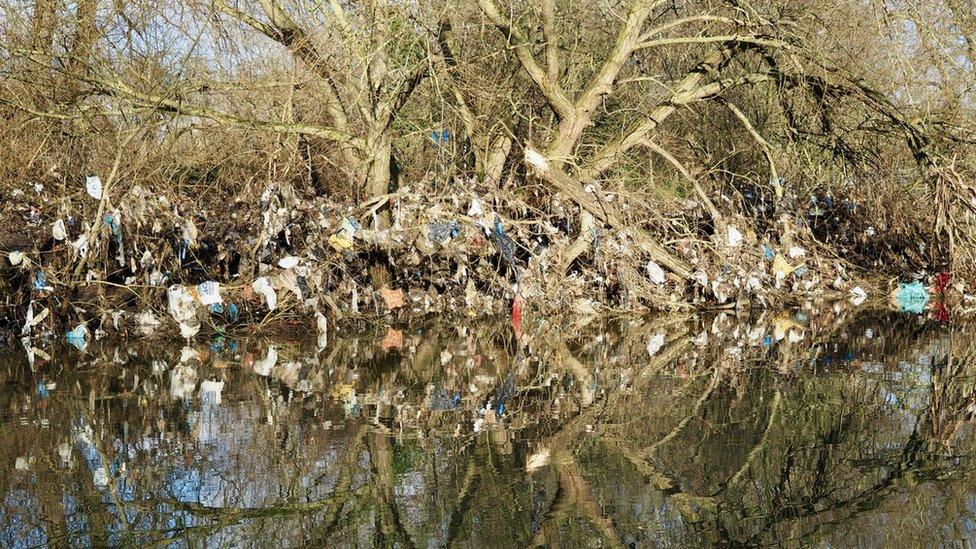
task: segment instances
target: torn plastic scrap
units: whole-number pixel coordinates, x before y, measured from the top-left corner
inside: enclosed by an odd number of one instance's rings
[[[88,176],[86,179],[86,189],[88,194],[93,198],[97,200],[101,200],[103,196],[103,189],[101,179],[97,176]]]
[[[186,288],[181,285],[175,284],[167,288],[168,307],[168,311],[175,321],[179,323],[184,323],[195,317],[195,300]]]
[[[84,350],[87,346],[87,340],[88,330],[84,323],[82,323],[66,334],[66,339],[68,343],[80,350]]]
[[[853,305],[858,306],[862,304],[867,298],[867,293],[859,285],[850,290],[851,297],[850,301]]]
[[[267,277],[258,277],[252,284],[252,288],[254,292],[262,296],[269,310],[270,311],[274,311],[277,304],[277,295],[274,289],[271,285]]]
[[[198,285],[197,288],[200,298],[200,304],[209,306],[222,303],[222,299],[220,293],[220,284],[215,281],[207,281]]]

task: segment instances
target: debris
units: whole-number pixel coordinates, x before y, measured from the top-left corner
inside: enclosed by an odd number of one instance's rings
[[[438,145],[442,145],[448,143],[450,139],[450,132],[446,129],[439,130],[441,131],[436,130],[432,131],[430,135],[431,140]]]
[[[665,342],[666,338],[666,332],[658,332],[651,336],[648,341],[646,348],[649,356],[653,356],[657,354],[663,346]]]
[[[97,176],[88,176],[86,179],[86,189],[88,194],[93,198],[97,200],[101,200],[103,196],[103,189],[101,179]]]
[[[526,461],[526,473],[531,473],[549,464],[550,458],[550,450],[544,447],[535,453],[529,456]]]
[[[850,290],[851,297],[850,301],[853,305],[858,306],[862,304],[867,298],[867,293],[860,286],[856,286]]]
[[[146,336],[153,334],[160,324],[159,319],[150,311],[144,311],[135,315],[134,318],[137,332],[141,335]]]
[[[733,247],[737,247],[741,245],[743,240],[743,236],[741,232],[735,227],[730,225],[727,230],[727,242],[728,246]]]
[[[253,363],[253,370],[255,373],[264,377],[268,377],[278,361],[278,355],[275,346],[269,346],[266,356],[260,360]]]
[[[795,270],[795,267],[791,266],[782,256],[777,254],[773,263],[773,270],[776,288],[780,288],[782,281]]]
[[[196,335],[199,331],[201,327],[199,321],[191,323],[185,322],[180,322],[179,325],[181,337],[186,339],[190,339]]]
[[[18,471],[28,471],[32,462],[34,458],[26,456],[18,456],[15,461],[15,469]]]
[[[762,248],[763,256],[766,260],[771,261],[775,258],[775,252],[771,247],[767,245],[763,245]]]
[[[774,320],[774,325],[773,336],[776,341],[781,341],[787,336],[790,331],[795,330],[803,330],[802,326],[796,322],[785,313]]]
[[[103,488],[107,486],[109,482],[108,472],[105,466],[101,466],[94,470],[93,475],[93,483],[96,487]]]
[[[404,293],[402,289],[393,289],[385,286],[380,290],[380,294],[384,301],[388,310],[394,310],[404,306]]]
[[[270,311],[274,311],[277,304],[277,295],[274,289],[271,285],[267,277],[260,277],[254,281],[251,286],[254,292],[262,296],[269,310]]]
[[[168,308],[168,312],[177,323],[184,323],[195,317],[195,301],[193,297],[186,288],[181,285],[175,284],[167,288]]]
[[[356,232],[361,228],[358,222],[347,217],[344,217],[341,223],[339,231],[331,236],[329,240],[329,244],[339,251],[344,251],[352,248],[354,243]]]
[[[460,224],[456,221],[450,221],[446,222],[434,222],[428,223],[428,239],[432,242],[444,246],[452,239],[460,236]]]
[[[52,228],[52,234],[53,238],[57,241],[64,241],[67,237],[67,233],[64,221],[62,219],[58,219],[53,223]]]
[[[283,269],[292,269],[298,265],[300,261],[300,258],[290,255],[288,255],[281,258],[278,262],[278,266]]]
[[[200,385],[199,394],[201,403],[216,405],[221,405],[221,394],[224,387],[224,381],[204,380]]]
[[[472,198],[470,205],[467,211],[467,214],[469,217],[476,218],[483,216],[485,212],[480,200],[477,198]]]
[[[916,282],[909,283],[901,283],[896,291],[895,300],[897,306],[900,311],[905,312],[920,314],[924,312],[929,300],[929,293],[926,287],[920,282]]]
[[[382,350],[399,349],[403,348],[404,339],[402,331],[397,330],[391,327],[381,342],[381,346]]]
[[[649,260],[646,267],[650,280],[655,284],[660,285],[666,282],[665,272],[655,261]]]
[[[512,326],[516,336],[516,338],[521,339],[522,307],[522,301],[520,293],[516,291],[513,301],[511,313]]]
[[[239,310],[238,306],[234,303],[229,303],[226,307],[226,311],[230,323],[233,323],[237,321],[239,317]]]
[[[45,274],[42,270],[38,269],[35,273],[34,281],[33,286],[34,290],[38,292],[47,291],[53,291],[53,287],[48,284]]]
[[[88,247],[87,234],[83,233],[74,241],[71,244],[72,247],[79,256],[83,257],[87,256],[88,251]]]
[[[207,281],[197,285],[197,290],[199,294],[200,304],[208,306],[222,303],[222,299],[220,293],[220,283],[213,281]]]
[[[41,323],[49,314],[49,308],[44,308],[36,317],[33,313],[33,301],[28,308],[26,320],[22,330],[22,335],[28,335],[34,327]]]
[[[317,311],[316,314],[316,324],[318,332],[317,343],[317,347],[321,350],[327,346],[328,336],[328,322],[326,317],[322,313]]]
[[[798,246],[794,246],[790,248],[787,254],[791,259],[801,258],[806,256],[806,250],[803,248]]]
[[[538,172],[543,173],[548,172],[550,167],[548,161],[539,153],[530,147],[526,147],[524,155],[525,161],[533,166]]]
[[[71,446],[68,442],[63,442],[58,444],[58,452],[60,463],[63,467],[67,467],[71,461]]]
[[[22,251],[11,251],[8,255],[8,260],[12,266],[18,266],[24,261],[25,255]]]
[[[87,338],[89,331],[83,322],[66,334],[66,338],[67,342],[79,350],[83,350],[88,346]]]
[[[481,221],[475,223],[495,245],[497,249],[511,266],[515,268],[515,257],[514,257],[516,246],[514,241],[505,231],[500,217],[496,214],[492,225],[490,228],[485,222]]]

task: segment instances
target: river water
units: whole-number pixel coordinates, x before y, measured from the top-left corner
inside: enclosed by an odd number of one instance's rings
[[[965,325],[944,324],[916,316],[880,312],[824,311],[536,323],[517,341],[508,322],[426,323],[334,333],[328,342],[234,334],[196,343],[101,339],[80,350],[66,345],[34,343],[30,358],[20,345],[0,350],[0,547],[127,545],[189,547],[391,546],[396,547],[629,547],[749,545],[898,547],[971,544],[976,538],[976,472],[972,418],[976,405],[976,341]]]

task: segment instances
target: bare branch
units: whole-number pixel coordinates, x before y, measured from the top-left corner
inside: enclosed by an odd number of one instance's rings
[[[97,89],[106,94],[123,99],[139,106],[186,116],[203,118],[237,127],[291,134],[308,135],[351,146],[360,150],[364,148],[363,140],[333,128],[301,123],[244,118],[214,109],[191,105],[166,97],[138,91],[120,80],[95,79],[88,81]]]
[[[549,80],[547,73],[538,63],[532,54],[527,37],[514,21],[509,20],[502,16],[494,0],[477,0],[485,16],[507,37],[521,65],[542,93],[553,110],[561,119],[572,118],[575,113],[574,103],[559,85]]]

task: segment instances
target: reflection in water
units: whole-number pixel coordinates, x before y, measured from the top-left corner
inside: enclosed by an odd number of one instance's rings
[[[388,331],[335,340],[319,351],[313,341],[217,340],[207,347],[185,348],[136,341],[94,344],[84,352],[56,346],[34,352],[33,369],[19,348],[0,356],[0,545],[18,547],[45,545],[380,546],[698,546],[714,544],[944,545],[976,539],[976,478],[972,459],[976,344],[965,328],[937,326],[906,316],[768,314],[756,317],[671,318],[568,326],[541,326],[519,349],[505,324],[404,329],[403,337]]]

